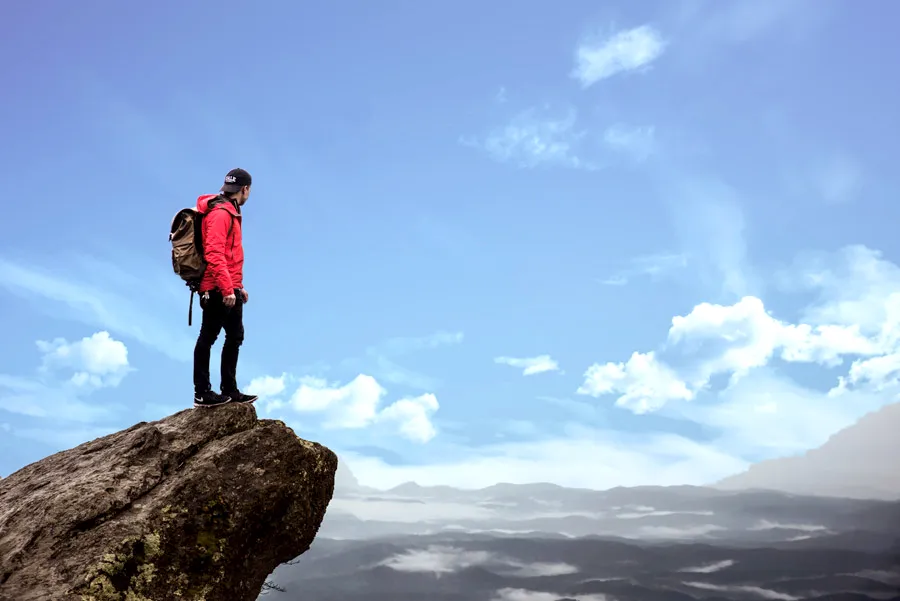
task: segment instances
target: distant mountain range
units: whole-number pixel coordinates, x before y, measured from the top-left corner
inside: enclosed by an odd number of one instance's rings
[[[504,520],[500,510],[488,521],[471,520],[455,526],[440,518],[441,510],[458,510],[463,503],[406,500],[381,520],[344,520],[343,512],[334,512],[309,551],[292,564],[280,567],[270,578],[283,592],[270,591],[264,600],[369,601],[797,601],[900,601],[900,502],[807,497],[774,492],[730,492],[694,487],[644,487],[597,492],[542,489],[537,497],[521,497]],[[555,500],[560,502],[552,515],[515,520],[533,508]],[[490,497],[498,508],[505,496],[479,491],[468,500],[477,511]],[[388,498],[359,500],[383,508]],[[435,511],[421,522],[421,510],[432,505]],[[631,504],[640,499],[666,509]],[[554,527],[583,534],[555,532]],[[592,530],[603,535],[584,534]]]
[[[864,499],[900,500],[900,470],[896,466],[900,450],[900,403],[892,403],[864,416],[854,424],[834,434],[820,447],[796,456],[773,459],[755,464],[745,471],[710,484],[711,488],[734,491],[756,489],[777,491],[794,494]],[[478,491],[461,490],[446,486],[423,487],[409,481],[386,491],[361,486],[346,465],[341,461],[336,478],[336,492],[338,496],[363,494],[438,498],[464,500],[473,494],[488,495],[532,495],[566,490],[571,492],[559,494],[592,494],[597,491],[570,489],[547,483],[517,485],[501,483]],[[655,487],[637,487],[630,489],[640,496],[640,489]],[[685,491],[695,487],[668,487]]]
[[[900,456],[900,403],[870,414],[830,438],[824,446],[796,457],[763,462],[711,486],[645,486],[599,490],[568,488],[548,483],[498,484],[477,490],[406,483],[386,491],[360,486],[345,464],[338,468],[335,494],[313,547],[294,564],[280,567],[271,579],[284,592],[269,590],[263,600],[372,601],[900,601],[900,499],[900,478],[896,457]]]
[[[714,484],[716,488],[731,490],[750,489],[768,489],[797,494],[820,495],[849,498],[900,499],[900,410],[900,403],[893,403],[864,416],[855,424],[836,433],[822,446],[797,456],[769,460],[753,465],[744,472],[724,479]]]

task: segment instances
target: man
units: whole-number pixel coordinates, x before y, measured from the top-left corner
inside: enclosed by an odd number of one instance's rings
[[[240,392],[235,378],[240,347],[244,339],[243,308],[250,298],[243,286],[242,207],[249,198],[252,180],[248,171],[239,168],[229,171],[218,195],[203,195],[198,198],[197,209],[204,217],[202,223],[203,248],[207,266],[199,288],[201,306],[203,313],[200,331],[194,350],[194,406],[199,407],[210,407],[232,402],[252,403],[258,397]],[[223,328],[225,332],[221,358],[221,395],[212,390],[209,371],[211,349]]]

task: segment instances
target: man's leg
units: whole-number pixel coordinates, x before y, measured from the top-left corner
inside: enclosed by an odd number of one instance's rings
[[[228,401],[211,390],[209,367],[211,349],[223,327],[224,307],[220,294],[212,290],[207,301],[201,301],[202,319],[200,330],[194,351],[194,371],[193,376],[195,392],[195,406],[208,406],[220,404]]]
[[[224,321],[225,338],[222,351],[221,366],[221,393],[230,397],[234,402],[252,402],[256,400],[256,396],[241,393],[237,385],[236,373],[240,348],[244,339],[243,312],[244,303],[242,294],[239,290],[235,292],[236,300],[234,307],[227,311]]]

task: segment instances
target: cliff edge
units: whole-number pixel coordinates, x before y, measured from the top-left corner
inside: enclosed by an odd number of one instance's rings
[[[189,409],[155,422],[146,422],[47,457],[0,480],[0,601],[32,601],[51,599],[62,601],[255,601],[267,576],[279,565],[305,552],[313,542],[333,494],[337,456],[325,446],[298,438],[290,428],[278,421],[258,419],[253,406],[235,404],[209,409]]]

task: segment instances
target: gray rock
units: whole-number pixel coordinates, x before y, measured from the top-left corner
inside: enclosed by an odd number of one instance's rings
[[[256,599],[268,575],[279,565],[304,553],[314,540],[333,494],[337,456],[325,446],[300,439],[280,421],[258,420],[252,405],[228,405],[216,408],[189,409],[155,422],[137,424],[130,428],[47,457],[0,480],[0,601],[74,600],[81,601],[248,601]]]

